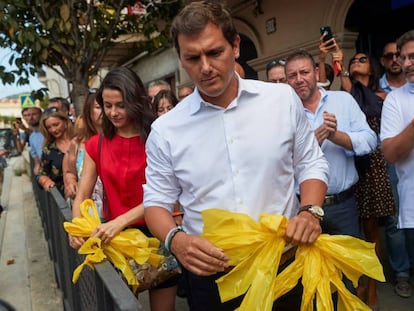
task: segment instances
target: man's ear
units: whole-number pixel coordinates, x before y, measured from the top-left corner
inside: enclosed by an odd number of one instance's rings
[[[234,40],[233,45],[233,51],[235,58],[235,59],[239,58],[240,54],[240,42],[241,40],[239,35],[237,34]]]

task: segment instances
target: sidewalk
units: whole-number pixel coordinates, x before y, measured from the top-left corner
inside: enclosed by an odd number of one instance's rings
[[[40,219],[33,195],[31,181],[27,175],[15,176],[12,170],[12,162],[17,158],[11,158],[9,167],[5,171],[1,204],[6,208],[6,212],[2,213],[0,220],[0,299],[5,300],[14,306],[17,311],[52,311],[63,310],[60,291],[56,285],[53,264],[50,259]],[[414,310],[414,296],[407,299],[401,298],[394,293],[392,283],[378,283],[378,288],[381,311],[409,311]],[[185,299],[177,297],[176,311],[187,311],[188,307]],[[145,309],[149,311],[148,294],[145,292],[140,295],[140,300]],[[385,274],[391,281],[391,274],[389,266],[385,260],[384,267]],[[414,284],[413,277],[410,284]]]
[[[31,182],[27,174],[20,176],[15,176],[12,167],[18,157],[9,159],[9,165],[5,170],[4,174],[3,193],[1,202],[6,211],[2,213],[0,221],[0,298],[8,302],[18,311],[50,311],[63,310],[60,291],[57,287],[55,280],[53,264],[50,259],[48,249],[40,219],[33,195]]]

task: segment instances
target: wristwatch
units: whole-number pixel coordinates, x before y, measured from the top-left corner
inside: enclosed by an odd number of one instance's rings
[[[349,71],[346,70],[342,72],[341,75],[343,77],[349,77],[350,75]]]
[[[324,211],[320,206],[314,205],[306,205],[304,206],[299,208],[299,210],[298,214],[304,211],[306,211],[310,212],[310,213],[321,221],[323,220],[324,215]]]

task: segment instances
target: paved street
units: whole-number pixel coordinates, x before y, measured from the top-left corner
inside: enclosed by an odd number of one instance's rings
[[[50,311],[63,310],[60,291],[57,287],[54,277],[53,266],[49,256],[38,212],[34,200],[29,177],[25,174],[21,176],[14,176],[10,166],[5,173],[2,199],[1,203],[8,209],[1,215],[0,222],[0,298],[9,302],[19,311]],[[403,299],[394,294],[393,285],[389,282],[380,284],[378,288],[380,300],[381,311],[409,311],[414,310],[414,296],[408,299]],[[185,299],[177,298],[176,311],[187,311],[188,307]],[[147,293],[142,293],[140,298],[145,310],[149,310]],[[384,267],[386,276],[391,280],[391,274],[386,259]]]

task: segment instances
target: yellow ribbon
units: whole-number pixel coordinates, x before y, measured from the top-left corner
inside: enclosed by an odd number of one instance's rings
[[[89,199],[83,202],[80,206],[81,217],[77,217],[73,218],[72,222],[64,222],[64,227],[66,231],[73,236],[88,238],[78,251],[79,254],[86,256],[83,262],[74,271],[72,281],[76,283],[83,268],[87,266],[93,269],[93,264],[101,262],[107,258],[117,268],[122,272],[129,285],[136,289],[139,284],[128,262],[128,258],[133,258],[138,265],[147,262],[154,266],[158,266],[163,256],[156,253],[159,247],[160,242],[155,238],[150,238],[137,229],[127,229],[117,234],[108,244],[102,243],[100,239],[95,237],[89,238],[95,228],[101,223],[94,202]]]
[[[224,302],[245,294],[244,298],[238,310],[258,310],[262,311],[271,310],[274,300],[295,287],[301,277],[304,289],[301,310],[308,311],[313,310],[313,298],[317,296],[317,310],[333,310],[332,291],[338,291],[338,311],[371,310],[365,304],[347,290],[342,281],[342,274],[346,275],[356,287],[359,277],[363,274],[380,281],[385,281],[382,267],[375,253],[374,244],[370,243],[348,236],[338,236],[320,235],[315,243],[298,247],[294,261],[277,276],[277,272],[281,256],[285,246],[284,236],[288,221],[284,216],[261,214],[260,224],[245,214],[230,212],[218,209],[210,209],[202,212],[204,224],[204,231],[202,235],[224,251],[230,257],[229,264],[235,267],[227,274],[217,280],[220,298]]]

